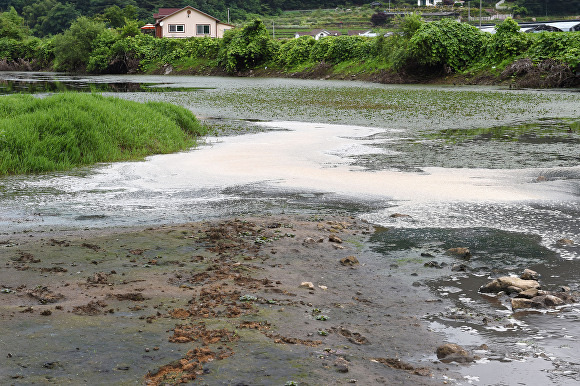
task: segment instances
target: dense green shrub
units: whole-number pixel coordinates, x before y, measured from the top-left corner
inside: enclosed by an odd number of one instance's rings
[[[357,58],[361,59],[367,56],[368,52],[366,44],[367,38],[356,36],[339,36],[335,37],[330,37],[324,38],[330,40],[330,45],[326,53],[325,60],[332,63],[337,63]]]
[[[28,38],[24,40],[17,40],[10,38],[0,38],[0,60],[15,61],[22,59],[36,62],[40,67],[44,68],[50,65],[54,58],[52,39]]]
[[[409,42],[408,52],[411,58],[421,65],[432,66],[444,65],[455,71],[461,70],[480,58],[484,52],[485,46],[488,40],[488,36],[475,27],[464,23],[460,23],[450,19],[442,19],[444,20],[424,24],[414,33]]]
[[[292,66],[304,63],[309,60],[311,51],[316,41],[312,36],[303,36],[296,39],[291,39],[283,43],[279,49],[278,58],[279,63],[284,66]]]
[[[321,62],[325,60],[328,52],[332,43],[331,39],[320,38],[322,39],[317,40],[313,46],[310,55],[310,59],[315,62]]]
[[[548,59],[555,59],[566,63],[574,68],[580,65],[580,32],[563,32],[559,33],[547,32],[533,34],[531,41],[531,45],[527,52],[531,59],[537,61]]]
[[[410,39],[425,23],[420,13],[412,13],[412,14],[397,18],[396,22],[398,26],[398,31],[405,37]]]
[[[222,65],[228,73],[233,73],[258,66],[274,58],[277,53],[279,43],[270,38],[269,33],[261,20],[257,19],[251,23],[240,29],[234,29],[226,31],[220,45],[220,50],[218,58],[220,65]]]
[[[194,145],[196,135],[204,134],[204,130],[191,112],[182,107],[162,102],[139,103],[89,94],[64,93],[44,98],[38,98],[28,95],[15,95],[3,97],[0,102],[0,174],[34,173],[69,169],[76,166],[92,164],[98,162],[109,162],[121,160],[138,159],[150,154],[167,153],[185,149]]]
[[[530,34],[521,33],[519,25],[513,19],[509,18],[496,26],[496,33],[491,36],[486,47],[486,61],[492,64],[496,64],[506,59],[515,58],[525,52],[529,46]]]

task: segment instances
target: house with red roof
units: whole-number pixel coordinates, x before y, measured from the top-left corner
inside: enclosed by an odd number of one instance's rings
[[[222,22],[218,19],[197,9],[190,6],[182,8],[159,8],[159,11],[153,15],[155,20],[155,37],[176,38],[205,37],[222,38],[225,31],[234,28],[233,25]]]

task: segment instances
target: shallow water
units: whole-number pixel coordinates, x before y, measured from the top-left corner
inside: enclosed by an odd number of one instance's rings
[[[144,162],[116,163],[61,174],[0,178],[0,224],[4,238],[14,231],[53,228],[121,226],[184,222],[245,213],[309,213],[340,212],[354,214],[387,229],[372,238],[377,250],[385,256],[385,266],[396,265],[402,274],[417,274],[420,281],[448,303],[448,310],[440,315],[426,315],[424,321],[451,341],[468,346],[487,342],[491,349],[478,364],[458,369],[467,377],[454,382],[469,384],[514,384],[513,379],[524,380],[524,384],[571,384],[579,381],[578,344],[580,310],[575,305],[551,314],[514,314],[501,302],[478,294],[477,289],[493,275],[518,272],[529,267],[541,273],[545,286],[567,285],[578,291],[580,251],[580,172],[578,146],[580,139],[580,94],[566,91],[514,91],[497,88],[390,86],[352,82],[309,81],[274,79],[127,76],[96,78],[108,83],[162,84],[180,91],[152,93],[118,93],[113,95],[134,100],[165,100],[186,106],[209,124],[228,133],[252,130],[250,134],[210,137],[198,148],[183,153],[148,157]],[[468,272],[454,273],[449,267],[458,260],[444,255],[445,248],[467,245],[473,253]],[[449,264],[441,269],[423,267],[429,259]],[[482,314],[500,322],[485,326]],[[557,242],[563,238],[575,241],[572,246]]]

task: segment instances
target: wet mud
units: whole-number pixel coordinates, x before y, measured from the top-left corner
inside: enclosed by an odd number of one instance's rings
[[[187,382],[199,384],[411,384],[439,384],[453,373],[433,356],[437,346],[442,343],[440,335],[427,330],[418,316],[440,308],[426,289],[414,287],[411,280],[381,272],[381,257],[365,244],[375,228],[352,217],[268,216],[260,218],[239,218],[143,229],[78,230],[4,236],[0,250],[2,301],[0,311],[0,338],[5,349],[0,360],[0,382],[4,384],[63,383],[71,382],[160,385]]]

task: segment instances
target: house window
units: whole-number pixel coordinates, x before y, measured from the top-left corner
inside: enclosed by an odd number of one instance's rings
[[[185,25],[179,24],[169,24],[168,26],[170,34],[171,33],[184,33],[185,31]]]
[[[197,35],[209,35],[210,33],[210,25],[204,25],[198,24],[197,26],[196,24],[197,30]]]

